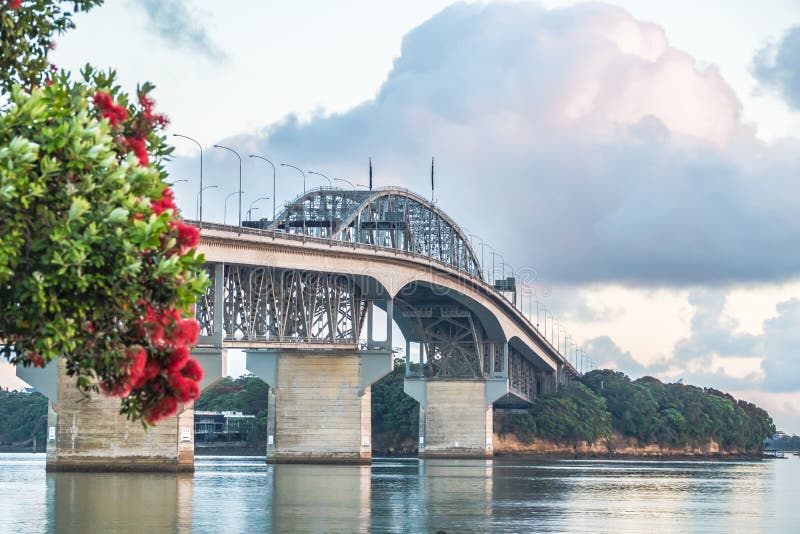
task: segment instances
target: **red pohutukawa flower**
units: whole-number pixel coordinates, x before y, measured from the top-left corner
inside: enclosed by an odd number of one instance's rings
[[[125,108],[114,103],[111,97],[108,93],[101,91],[97,91],[94,95],[92,100],[100,112],[102,118],[106,118],[112,126],[116,126],[127,119],[128,114]]]
[[[123,138],[123,142],[134,154],[137,158],[141,166],[147,166],[149,163],[149,157],[147,151],[145,142],[143,138],[131,137]]]
[[[148,129],[152,129],[157,126],[162,128],[168,124],[169,120],[162,114],[154,114],[153,111],[154,101],[147,95],[143,93],[139,95],[139,102],[142,107],[143,113],[144,127]]]
[[[184,251],[189,249],[193,249],[198,246],[200,238],[200,234],[198,229],[194,227],[178,221],[176,225],[178,235],[177,238],[178,243]]]
[[[108,395],[124,397],[136,394],[142,403],[138,411],[146,422],[151,424],[176,412],[180,403],[190,402],[198,398],[203,371],[197,361],[191,358],[191,347],[198,342],[199,324],[195,319],[185,317],[190,311],[143,301],[138,302],[139,318],[130,326],[131,346],[117,353],[124,355],[115,378],[100,383],[100,389]],[[130,112],[124,107],[115,103],[109,92],[97,91],[91,99],[100,117],[107,120],[117,141],[117,152],[122,159],[132,152],[142,167],[150,164],[147,148],[151,132],[167,124],[167,118],[153,111],[154,103],[145,90],[138,95],[140,109],[132,108]],[[172,190],[165,186],[158,198],[143,198],[136,212],[131,215],[131,221],[149,221],[152,213],[167,220],[167,228],[160,236],[160,247],[142,249],[143,261],[153,261],[162,256],[185,255],[198,246],[201,235],[197,229],[180,221]],[[91,333],[92,325],[87,321],[83,327]]]
[[[122,366],[123,374],[115,380],[103,382],[100,388],[108,395],[124,397],[136,390],[145,389],[153,400],[147,404],[142,414],[147,423],[153,423],[176,412],[179,404],[189,402],[199,397],[199,385],[203,372],[197,361],[191,358],[190,347],[198,341],[199,325],[195,319],[182,317],[176,309],[158,310],[143,302],[142,316],[133,330],[137,335],[149,342],[149,347],[133,346],[126,351],[126,363]]]
[[[174,201],[174,197],[171,188],[164,188],[161,198],[157,200],[151,200],[151,209],[158,215],[169,209],[173,210],[173,213],[177,209]]]
[[[20,8],[21,6],[21,0],[7,0],[6,5],[12,10],[16,10]]]

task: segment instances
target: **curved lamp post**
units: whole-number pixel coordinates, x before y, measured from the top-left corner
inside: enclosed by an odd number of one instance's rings
[[[303,196],[306,192],[306,176],[305,172],[301,169],[293,165],[285,163],[281,163],[281,167],[289,167],[294,169],[301,173],[303,177]],[[303,238],[305,239],[306,233],[306,224],[305,205],[301,205],[302,211],[303,234]],[[287,219],[287,232],[289,231],[288,224],[288,216]]]
[[[202,196],[202,191],[214,188],[218,188],[220,186],[215,185],[211,185],[205,187],[200,191],[197,193],[196,204],[196,212],[200,212],[200,217],[202,217],[201,204],[200,204]]]
[[[344,182],[350,185],[354,191],[356,189],[356,185],[349,181],[349,180],[338,178],[333,178],[334,181],[339,181]]]
[[[305,172],[301,169],[293,165],[285,163],[283,163],[279,164],[283,167],[289,167],[294,169],[301,173],[303,177],[303,194],[307,193],[306,192],[306,176]]]
[[[326,175],[322,173],[312,171],[308,171],[308,174],[311,174],[320,176],[328,180],[329,184],[331,188],[333,187],[333,183],[331,179]]]
[[[260,159],[269,163],[272,168],[273,172],[273,197],[272,195],[273,203],[273,215],[272,219],[274,222],[276,215],[276,170],[274,164],[270,160],[265,157],[253,154],[248,156],[251,158],[255,158]]]
[[[214,147],[224,149],[233,153],[236,155],[239,161],[239,197],[238,222],[238,226],[241,226],[242,206],[242,164],[241,157],[238,152],[228,147],[220,145],[215,144]]]
[[[241,194],[244,193],[240,190],[231,193],[225,197],[224,204],[224,224],[227,224],[227,203],[228,199],[234,195],[239,195],[239,196],[241,200]],[[241,221],[241,216],[240,219]]]
[[[247,217],[249,221],[251,218],[251,212],[255,203],[261,200],[267,200],[271,197],[260,197],[256,199],[250,204],[250,205],[247,212]],[[254,208],[257,209],[259,208]]]
[[[172,136],[183,138],[189,140],[193,142],[198,146],[200,153],[200,174],[199,197],[199,225],[201,229],[203,220],[202,205],[203,179],[203,149],[201,144],[196,140],[186,135],[173,133]]]

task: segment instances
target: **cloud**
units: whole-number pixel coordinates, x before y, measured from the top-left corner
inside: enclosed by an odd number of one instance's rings
[[[187,4],[179,0],[142,0],[133,3],[144,9],[149,21],[149,27],[158,35],[169,43],[214,60],[223,60],[226,56],[211,39],[206,30],[187,8]]]
[[[689,383],[729,390],[760,390],[785,393],[800,393],[800,359],[796,356],[800,344],[800,299],[792,299],[776,304],[777,316],[765,321],[763,335],[738,333],[738,322],[723,315],[728,291],[709,289],[697,289],[690,294],[689,301],[694,308],[691,335],[677,342],[670,357],[649,365],[641,363],[630,352],[622,350],[609,336],[600,336],[587,341],[583,347],[599,365],[618,369],[634,377],[649,374],[665,380],[683,378]]]
[[[800,26],[795,26],[786,31],[778,43],[768,45],[759,50],[754,57],[752,70],[755,77],[764,85],[779,92],[790,106],[800,111]]]
[[[728,358],[748,358],[757,357],[763,355],[762,336],[744,333],[735,333],[739,325],[735,320],[723,316],[728,290],[712,289],[699,289],[692,292],[689,296],[689,302],[696,309],[691,324],[691,336],[678,342],[674,350],[674,355],[677,360],[687,364],[703,360],[708,361],[713,354]]]
[[[800,300],[793,299],[781,303],[777,305],[778,316],[765,322],[763,341],[765,349],[765,358],[761,366],[766,374],[764,386],[771,391],[800,391],[800,336]]]
[[[660,362],[649,365],[645,365],[636,360],[629,351],[624,351],[608,336],[600,336],[586,341],[583,345],[583,349],[587,352],[597,368],[608,368],[623,372],[633,379],[660,374],[666,372],[668,368],[666,362]]]
[[[543,282],[571,284],[616,282],[631,286],[686,285],[785,280],[800,273],[800,248],[786,245],[800,240],[800,219],[795,215],[800,196],[795,179],[800,173],[800,141],[766,146],[755,139],[753,129],[742,124],[739,101],[714,67],[699,68],[694,58],[669,46],[661,27],[638,21],[620,8],[595,3],[550,10],[528,3],[453,4],[404,36],[400,55],[374,98],[344,113],[316,116],[304,123],[295,114],[264,128],[260,135],[240,135],[224,142],[307,168],[365,183],[367,155],[373,157],[377,185],[400,185],[429,192],[428,169],[431,154],[437,157],[437,195],[441,208],[488,242],[513,266],[535,268]],[[301,189],[297,176],[281,169],[278,182],[290,198]]]

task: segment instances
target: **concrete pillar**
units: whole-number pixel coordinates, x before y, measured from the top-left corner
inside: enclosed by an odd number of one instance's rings
[[[161,421],[155,426],[145,430],[140,423],[131,422],[119,413],[120,399],[100,395],[87,397],[76,388],[74,378],[67,376],[64,359],[50,365],[57,365],[56,399],[50,398],[48,414],[48,428],[46,462],[46,471],[165,471],[170,472],[193,471],[193,404],[181,405],[179,413]]]
[[[131,422],[119,413],[121,399],[97,394],[87,396],[77,389],[74,378],[66,375],[65,360],[61,359],[42,369],[18,368],[17,375],[49,398],[46,467],[47,471],[146,471],[191,472],[194,468],[194,430],[193,403],[181,405],[177,414],[159,421],[155,426],[145,430],[139,422]],[[201,383],[202,390],[223,375],[224,351],[217,349],[215,358],[211,358],[208,350],[200,360],[206,375]]]
[[[419,430],[419,456],[423,458],[440,457],[457,458],[480,457],[491,457],[493,453],[493,402],[509,392],[508,378],[500,378],[478,380],[405,378],[404,391],[420,403]]]
[[[371,459],[371,396],[370,385],[392,371],[392,354],[389,350],[371,351],[346,350],[310,351],[273,349],[273,350],[246,350],[248,369],[270,385],[270,394],[268,414],[267,461],[271,463],[369,463]]]

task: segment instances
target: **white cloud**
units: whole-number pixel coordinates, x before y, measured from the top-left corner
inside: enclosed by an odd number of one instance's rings
[[[629,285],[727,285],[733,282],[782,280],[800,274],[800,249],[784,245],[800,238],[800,222],[795,215],[800,189],[794,186],[800,167],[797,139],[774,145],[763,145],[741,121],[739,101],[714,67],[699,68],[692,57],[669,47],[659,27],[639,22],[622,9],[596,3],[548,11],[534,4],[453,5],[405,35],[400,55],[375,98],[346,112],[315,117],[305,123],[293,116],[265,128],[260,136],[244,135],[225,140],[232,146],[247,146],[271,157],[363,183],[367,156],[374,157],[377,185],[392,183],[427,191],[426,167],[434,153],[439,163],[437,191],[443,208],[457,220],[483,236],[514,265],[536,267],[544,280],[565,283],[616,282]],[[209,183],[230,179],[232,166],[219,155],[208,157]],[[253,199],[269,188],[254,166],[246,178],[245,191]],[[195,172],[196,161],[181,160],[173,166],[181,177]],[[297,192],[296,176],[279,175],[279,186]]]
[[[778,43],[767,45],[758,51],[753,62],[753,74],[763,85],[780,93],[790,106],[800,111],[800,25],[790,28],[785,32]]]

